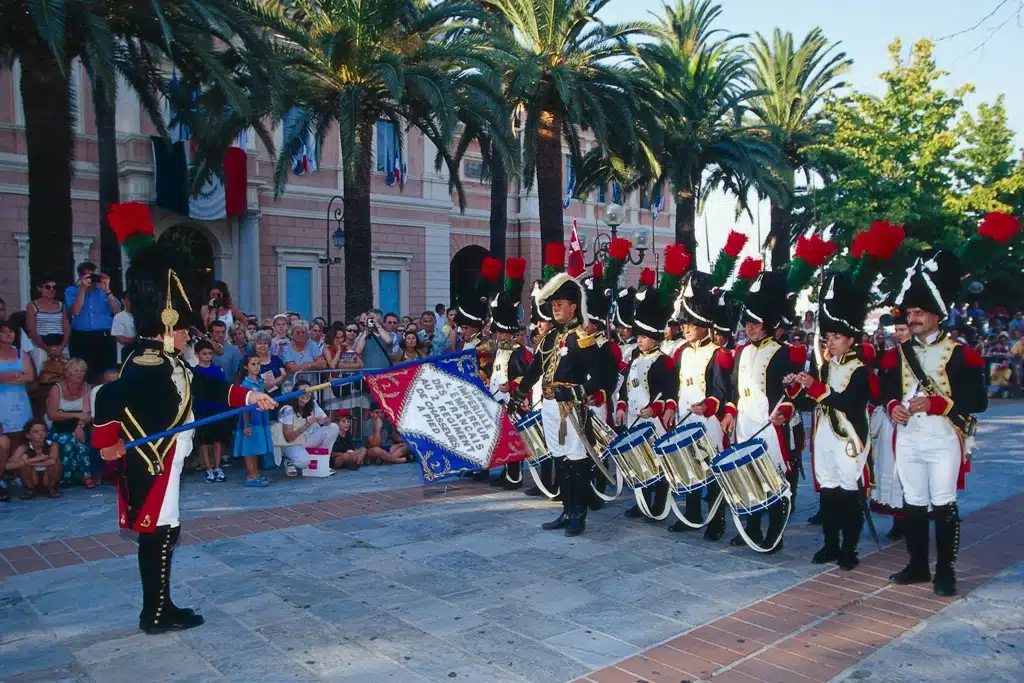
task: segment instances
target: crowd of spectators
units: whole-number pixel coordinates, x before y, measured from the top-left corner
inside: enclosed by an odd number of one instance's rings
[[[10,486],[20,483],[26,500],[42,492],[56,499],[62,487],[80,485],[90,488],[112,479],[115,468],[101,460],[89,443],[94,397],[100,386],[117,378],[119,365],[132,353],[137,340],[130,300],[112,293],[110,278],[89,261],[77,267],[78,280],[61,294],[54,279],[39,279],[32,287],[36,295],[23,312],[8,313],[0,299],[0,502],[10,501]],[[295,312],[281,313],[263,320],[240,311],[224,282],[212,281],[195,317],[191,342],[183,356],[196,372],[239,383],[276,395],[366,369],[381,369],[397,362],[443,354],[461,347],[461,334],[444,304],[415,317],[372,309],[348,321],[304,320]],[[264,471],[280,466],[291,477],[308,465],[310,450],[329,450],[331,467],[357,469],[360,465],[408,462],[413,456],[386,417],[356,382],[300,400],[269,414],[252,414],[235,421],[215,423],[197,430],[194,449],[185,468],[200,471],[210,484],[227,481],[226,470],[235,460],[244,466],[246,487],[263,487],[270,483]],[[197,419],[224,411],[227,407],[197,402],[193,409]]]

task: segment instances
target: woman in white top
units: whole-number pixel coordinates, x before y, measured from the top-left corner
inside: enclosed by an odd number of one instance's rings
[[[35,348],[32,355],[38,372],[41,365],[47,358],[56,358],[67,355],[67,350],[70,334],[70,321],[65,312],[65,304],[56,297],[56,280],[46,279],[36,286],[39,297],[29,304],[26,311],[26,331]]]
[[[285,459],[286,472],[287,476],[296,476],[296,468],[305,469],[311,460],[307,448],[318,448],[325,449],[330,453],[339,434],[339,428],[326,414],[308,393],[297,399],[294,406],[288,405],[281,408],[279,416],[283,437],[286,444],[282,448],[282,454]],[[299,390],[309,386],[309,382],[301,380],[295,384],[294,390]]]
[[[201,307],[201,316],[207,331],[211,330],[210,326],[214,321],[219,320],[224,323],[227,329],[231,328],[235,321],[245,321],[244,317],[233,302],[226,284],[221,281],[212,281],[208,291],[207,303]]]

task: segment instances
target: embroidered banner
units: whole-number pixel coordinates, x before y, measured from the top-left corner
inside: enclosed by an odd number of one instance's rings
[[[504,407],[493,399],[480,379],[475,349],[468,349],[462,353],[379,373],[366,377],[366,384],[399,433],[408,444],[421,463],[425,482],[430,483],[468,472],[500,466],[527,458],[529,454]]]

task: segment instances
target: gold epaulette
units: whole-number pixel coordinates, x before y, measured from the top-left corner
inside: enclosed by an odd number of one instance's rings
[[[597,344],[598,340],[599,334],[588,335],[581,330],[577,330],[577,346],[582,349],[588,348]]]

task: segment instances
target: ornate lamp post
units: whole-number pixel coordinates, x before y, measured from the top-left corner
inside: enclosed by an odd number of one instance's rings
[[[586,264],[589,268],[599,261],[603,261],[607,257],[610,242],[618,236],[618,228],[625,220],[625,208],[615,202],[606,206],[603,219],[611,232],[597,232],[592,247],[593,256]],[[649,234],[647,228],[641,226],[634,232],[632,241],[637,253],[636,257],[631,250],[627,257],[628,263],[635,265],[642,264],[645,258],[645,253],[649,247]],[[581,236],[582,248],[586,251],[586,239],[585,234]]]
[[[326,249],[326,256],[318,259],[319,266],[326,268],[327,304],[327,324],[332,325],[332,305],[331,266],[341,264],[341,256],[330,257],[332,243],[337,253],[343,251],[345,240],[345,236],[342,224],[344,217],[344,198],[340,196],[334,196],[330,201],[327,212]],[[336,227],[332,233],[332,220]],[[334,206],[337,201],[339,206]]]

